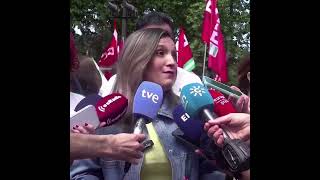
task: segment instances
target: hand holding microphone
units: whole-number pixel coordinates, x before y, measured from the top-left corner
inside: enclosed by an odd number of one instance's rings
[[[112,135],[95,135],[74,133],[70,133],[70,161],[76,159],[91,158],[104,157],[111,158],[117,160],[122,160],[127,161],[134,164],[138,163],[140,158],[142,157],[142,153],[143,145],[139,143],[145,139],[145,134],[130,134],[124,133]]]
[[[111,152],[113,152],[111,156],[110,157],[114,159],[123,160],[127,161],[131,163],[136,164],[138,163],[140,158],[143,156],[142,153],[144,147],[140,142],[144,141],[145,139],[145,135],[143,134],[130,134],[122,133],[120,134],[112,135],[111,134],[112,138],[110,141]]]
[[[96,112],[96,116],[98,116],[99,122],[96,122],[92,120],[97,118],[92,117],[92,119],[88,119],[85,124],[75,123],[72,124],[76,124],[71,131],[76,133],[93,134],[95,133],[95,129],[99,127],[109,126],[115,123],[120,120],[125,113],[128,105],[128,100],[122,95],[118,93],[113,93],[103,98],[100,96],[95,94],[91,95],[89,95],[85,98],[81,100],[78,104],[75,109],[75,111],[79,111],[89,105],[94,105],[95,107]],[[86,117],[89,118],[91,117]]]
[[[224,118],[237,119],[246,119],[248,116],[250,120],[250,115],[248,114],[237,113],[230,116],[226,116],[225,115],[227,115],[231,113],[235,113],[237,112],[231,102],[227,100],[223,94],[217,90],[212,89],[208,91],[214,99],[214,108],[213,110],[219,117],[224,116]],[[234,132],[234,129],[230,129],[230,128],[226,126],[222,126],[226,131],[226,132],[234,138],[244,140],[242,141],[247,141],[247,138],[240,134],[239,136],[238,132]],[[243,101],[246,95],[241,95],[238,101],[238,103],[244,102]],[[223,140],[219,140],[219,144],[216,140],[216,144],[222,147],[223,144],[220,144],[221,141],[223,141]],[[214,121],[210,120],[209,122],[212,122],[214,125],[213,121],[214,122],[218,122],[220,118],[218,118]],[[212,137],[212,130],[208,131],[210,132],[209,137]],[[218,133],[222,134],[222,130],[221,127]],[[234,89],[237,90],[241,92],[238,88]],[[230,86],[232,87],[230,88],[234,87],[236,86]],[[215,131],[216,129],[218,127],[215,127]],[[207,125],[208,127],[208,123],[206,123]],[[243,107],[245,107],[246,106],[241,106]],[[239,107],[241,107],[240,106],[236,106]]]
[[[224,143],[224,138],[222,132],[223,132],[221,128],[228,129],[232,138],[236,139],[240,139],[244,141],[248,141],[250,138],[250,115],[245,113],[232,113],[218,118],[217,117],[214,121],[210,120],[209,121],[205,123],[204,130],[207,131],[209,137],[213,137],[213,138],[218,146],[222,147]]]
[[[234,86],[229,87],[240,92],[243,94],[238,98],[234,96],[232,95],[231,94],[228,98],[228,100],[232,102],[232,103],[236,108],[237,112],[244,113],[250,113],[250,97],[246,95],[241,92],[239,88],[235,86]]]
[[[188,114],[192,117],[198,117],[203,120],[206,121],[210,120],[215,121],[216,115],[209,110],[212,110],[214,105],[213,99],[208,91],[202,84],[196,83],[192,83],[183,87],[180,98],[183,106]],[[230,139],[227,133],[226,134],[223,129],[222,131],[225,136],[225,140],[221,150],[223,157],[228,168],[231,172],[236,173],[246,170],[250,168],[250,149],[245,143],[238,139]]]
[[[71,129],[71,132],[75,133],[88,134],[95,134],[95,129],[93,125],[87,123],[86,122],[84,126],[80,125],[77,125]],[[99,127],[103,127],[105,124],[105,122],[101,122],[103,123],[100,123]]]
[[[142,156],[142,151],[144,147],[140,142],[145,140],[145,134],[130,134],[124,133],[112,135],[94,135],[71,133],[70,136],[70,153],[74,159],[78,158],[99,157],[106,157],[119,160],[124,160],[136,164]],[[79,120],[85,120],[83,121],[77,121],[73,122],[78,126],[76,130],[71,130],[82,133],[93,133],[94,129],[97,128],[100,122],[100,126],[104,124],[109,126],[119,121],[126,111],[128,104],[128,100],[122,95],[118,93],[113,93],[103,98],[98,95],[89,95],[81,101],[79,103],[75,109],[75,111],[80,111],[89,106],[94,106],[93,112]],[[88,122],[84,126],[78,125],[79,122]],[[97,119],[97,122],[93,122],[92,119]],[[96,118],[89,118],[94,116]]]

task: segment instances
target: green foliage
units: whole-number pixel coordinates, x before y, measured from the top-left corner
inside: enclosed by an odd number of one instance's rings
[[[155,1],[145,0],[130,0],[129,3],[134,5],[138,9],[138,13],[134,16],[127,19],[128,24],[127,31],[127,35],[134,31],[136,20],[146,12],[155,10],[166,13],[173,18],[176,29],[180,26],[184,27],[186,35],[191,47],[196,64],[195,73],[201,76],[203,67],[204,47],[201,37],[203,14],[205,4],[205,0],[186,0],[182,1],[178,0],[159,0]],[[81,52],[90,54],[96,59],[100,57],[103,49],[111,39],[113,28],[112,22],[114,16],[107,7],[107,1],[97,0],[71,0],[71,6],[70,10],[71,16],[71,28],[78,26],[84,35],[76,37],[76,42]],[[238,0],[218,0],[218,8],[220,16],[220,21],[225,41],[225,46],[228,56],[229,84],[237,84],[237,67],[241,57],[249,52],[250,30],[250,1]],[[117,19],[118,34],[121,35],[121,19]],[[113,2],[119,5],[123,1],[118,0]],[[91,32],[89,27],[93,27],[96,32]],[[207,69],[207,75],[212,74]],[[120,16],[122,12],[120,11],[118,15]],[[249,34],[245,38],[244,34]]]

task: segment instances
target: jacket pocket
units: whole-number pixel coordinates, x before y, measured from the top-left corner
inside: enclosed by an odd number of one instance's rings
[[[100,159],[100,163],[104,177],[105,180],[111,180],[109,179],[116,180],[122,180],[124,175],[124,171],[123,166],[124,168],[124,163],[123,161],[115,160]]]

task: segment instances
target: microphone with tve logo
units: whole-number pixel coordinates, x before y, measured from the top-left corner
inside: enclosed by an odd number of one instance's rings
[[[192,83],[183,87],[180,98],[183,106],[186,111],[191,117],[198,118],[205,121],[216,119],[211,111],[213,109],[214,103],[212,98],[209,92],[202,84],[196,83]],[[250,168],[250,150],[248,146],[242,141],[238,139],[231,139],[223,129],[223,133],[225,137],[224,145],[221,150],[223,156],[226,164],[231,172],[235,173],[240,172],[246,170]]]
[[[151,122],[151,120],[155,118],[160,107],[162,103],[163,95],[163,91],[160,85],[157,84],[152,82],[144,81],[143,81],[138,88],[134,97],[133,104],[133,114],[136,121],[134,132],[135,134],[139,134],[142,133],[142,130],[145,124]]]
[[[157,113],[159,110],[162,103],[163,95],[163,90],[161,86],[155,83],[147,81],[143,81],[139,86],[135,94],[133,101],[133,115],[136,122],[135,125],[133,133],[135,134],[139,134],[143,133],[143,130],[145,126],[145,124],[149,123],[156,117]],[[149,139],[150,140],[146,140],[142,143],[144,146],[144,150],[153,146],[153,141]],[[125,167],[124,169],[125,173],[129,171],[131,164],[127,162],[125,163]]]

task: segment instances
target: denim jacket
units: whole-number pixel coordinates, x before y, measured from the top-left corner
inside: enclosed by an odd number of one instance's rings
[[[151,122],[156,130],[162,145],[169,160],[171,165],[172,171],[172,180],[182,180],[185,175],[190,176],[188,180],[198,180],[199,165],[199,161],[198,157],[191,148],[185,146],[177,140],[175,138],[171,133],[179,127],[176,124],[173,120],[172,112],[176,104],[169,103],[168,98],[165,98],[156,118]],[[132,164],[128,172],[124,174],[124,166],[125,162],[121,161],[102,158],[100,162],[105,179],[122,180],[123,176],[124,176],[124,180],[140,180],[140,172],[142,168],[144,158],[141,158],[139,163],[136,165]],[[145,129],[143,133],[147,133]]]
[[[165,151],[167,157],[170,162],[172,170],[172,180],[183,180],[185,175],[190,180],[199,180],[199,157],[195,154],[193,149],[187,146],[182,143],[172,135],[172,132],[175,131],[178,127],[173,119],[172,112],[177,104],[171,103],[169,99],[165,97],[162,106],[158,112],[157,116],[152,122],[155,129],[159,137],[161,144]],[[107,158],[100,158],[100,166],[102,169],[103,175],[105,180],[123,180],[140,180],[140,173],[142,168],[144,157],[142,157],[137,165],[132,164],[128,172],[125,175],[124,170],[125,162],[118,160],[114,160]],[[115,127],[109,127],[102,130],[99,134],[112,134],[121,133],[121,131]],[[144,134],[148,135],[145,127]],[[212,176],[207,176],[211,178],[210,179],[214,180],[217,178],[212,178]],[[216,179],[224,179],[222,177]]]

